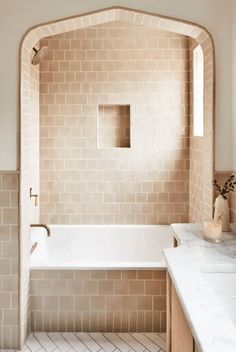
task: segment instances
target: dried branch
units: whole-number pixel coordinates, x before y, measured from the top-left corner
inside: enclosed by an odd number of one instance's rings
[[[216,190],[217,195],[222,195],[224,199],[227,199],[226,194],[227,194],[234,191],[236,183],[235,179],[236,175],[234,174],[232,174],[225,182],[222,188],[216,179],[215,178],[212,182],[212,183]]]

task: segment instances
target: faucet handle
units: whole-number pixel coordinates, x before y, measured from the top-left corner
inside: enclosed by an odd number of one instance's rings
[[[32,191],[32,186],[30,189],[30,198],[32,198],[33,197],[35,201],[35,207],[39,206],[38,205],[38,194],[33,194]]]

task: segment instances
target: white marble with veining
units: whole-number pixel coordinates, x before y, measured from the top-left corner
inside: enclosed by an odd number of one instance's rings
[[[213,267],[220,271],[224,271],[224,267],[228,271],[231,266],[236,268],[236,235],[232,232],[224,233],[223,237],[224,241],[220,244],[216,244],[205,241],[203,238],[202,226],[198,224],[173,224],[171,226],[179,245],[177,248],[163,250],[167,266],[187,319],[196,343],[200,352],[236,352],[236,325],[233,324],[219,299],[209,284],[203,271]]]

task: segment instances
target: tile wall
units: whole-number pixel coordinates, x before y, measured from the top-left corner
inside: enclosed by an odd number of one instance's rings
[[[40,45],[49,45],[49,54],[47,60],[40,65],[40,202],[40,216],[42,222],[58,224],[103,223],[162,224],[188,221],[189,150],[188,127],[188,37],[143,26],[134,25],[119,21],[69,32],[41,40]],[[130,140],[131,148],[97,148],[98,136],[97,126],[99,105],[105,104],[116,105],[130,105]]]
[[[19,306],[18,302],[19,288],[19,278],[18,274],[19,266],[19,250],[18,227],[18,212],[19,208],[18,203],[18,172],[0,172],[0,349],[18,348],[19,313]]]
[[[104,332],[113,331],[118,332],[141,331],[149,332],[153,331],[158,332],[164,332],[166,328],[166,274],[165,270],[128,270],[123,271],[117,270],[91,270],[93,271],[82,270],[73,271],[67,270],[61,271],[53,270],[49,271],[37,270],[31,270],[31,326],[33,331],[99,331]]]

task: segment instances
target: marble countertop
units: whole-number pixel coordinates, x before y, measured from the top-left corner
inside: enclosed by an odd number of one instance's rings
[[[219,299],[207,281],[204,271],[213,266],[220,271],[224,268],[233,266],[236,273],[236,234],[232,232],[223,233],[223,242],[219,244],[208,242],[203,239],[203,235],[202,226],[198,224],[173,224],[171,226],[174,232],[174,235],[179,245],[178,247],[164,250],[164,255],[170,275],[184,311],[194,338],[200,352],[236,352],[236,326],[231,321],[227,313],[223,307]]]

